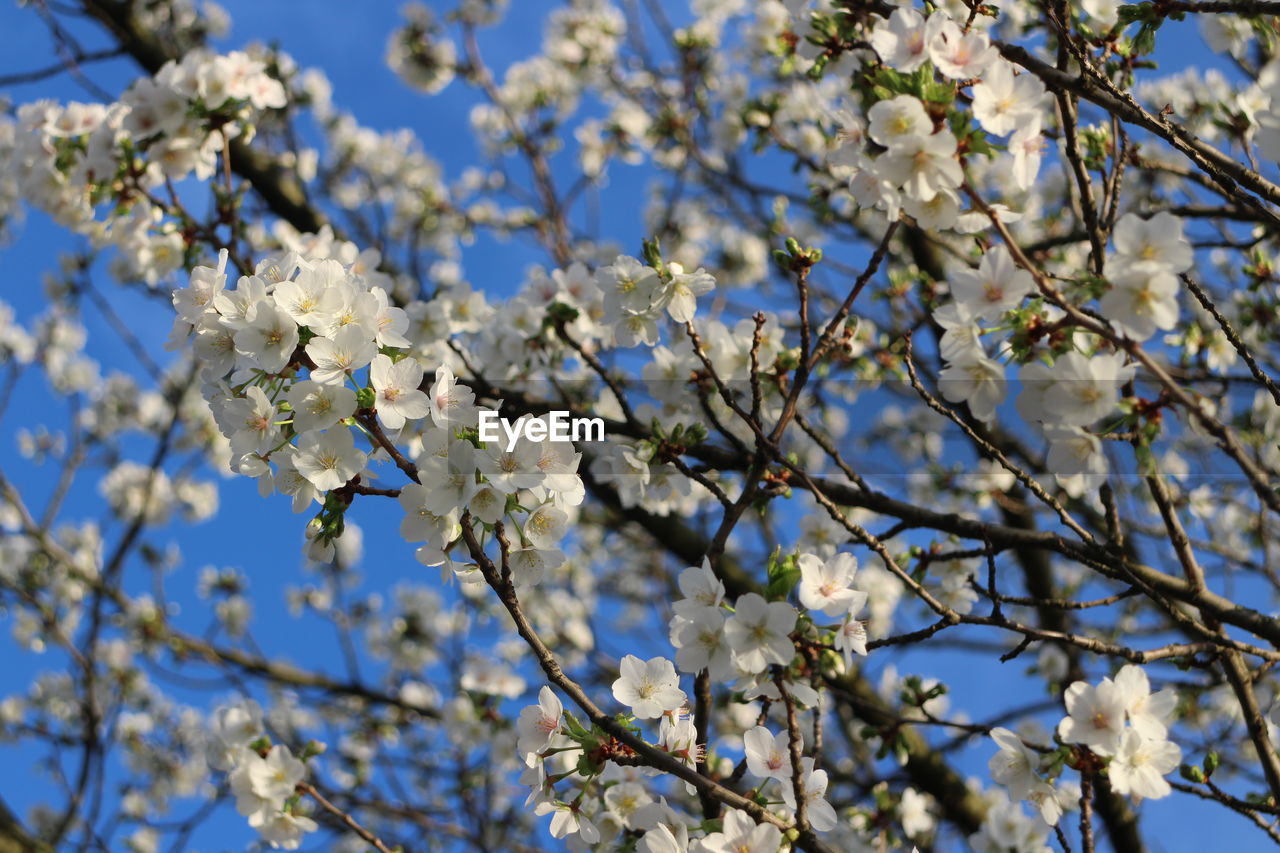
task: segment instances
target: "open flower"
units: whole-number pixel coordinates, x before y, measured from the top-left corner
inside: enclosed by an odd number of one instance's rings
[[[1134,377],[1135,365],[1124,365],[1125,354],[1117,352],[1087,358],[1073,350],[1057,358],[1052,367],[1052,382],[1043,390],[1043,407],[1063,425],[1087,426],[1115,411],[1120,388]]]
[[[671,263],[667,267],[673,275],[663,297],[668,313],[675,322],[685,323],[692,320],[696,311],[696,297],[706,294],[715,288],[715,279],[700,267],[694,273],[685,273],[682,266],[677,263]]]
[[[1183,272],[1190,268],[1194,261],[1193,249],[1183,234],[1183,227],[1180,218],[1167,211],[1162,211],[1145,220],[1132,213],[1120,217],[1115,226],[1112,237],[1116,253],[1114,258],[1121,263],[1140,262],[1144,261],[1156,263],[1173,273]]]
[[[248,777],[254,793],[259,797],[267,801],[279,803],[293,795],[297,785],[306,777],[306,767],[301,761],[293,757],[288,747],[284,745],[278,744],[272,747],[265,759],[249,764]]]
[[[705,668],[713,680],[725,680],[733,677],[732,653],[728,645],[724,629],[725,617],[716,610],[704,608],[695,613],[691,618],[674,617],[671,628],[671,643],[677,649],[676,664],[680,672],[697,673]]]
[[[1146,799],[1157,799],[1170,795],[1172,788],[1163,777],[1178,767],[1182,756],[1180,746],[1163,739],[1155,740],[1147,739],[1135,729],[1128,729],[1121,737],[1107,771],[1113,789],[1118,793]]]
[[[899,95],[893,98],[879,101],[868,110],[868,134],[873,141],[888,148],[892,148],[905,140],[928,135],[934,131],[933,124],[919,99],[909,95]]]
[[[327,429],[353,414],[356,408],[356,395],[352,389],[338,385],[330,385],[308,380],[294,383],[286,396],[293,410],[293,424],[295,432],[300,433]]]
[[[840,553],[824,562],[814,554],[802,554],[798,560],[802,577],[797,589],[800,602],[806,609],[819,611],[829,617],[838,618],[862,608],[867,599],[867,593],[849,588],[857,569],[856,557],[847,553]]]
[[[850,614],[835,632],[834,646],[843,656],[846,668],[851,667],[853,654],[865,657],[868,653],[867,646],[867,631],[865,622],[855,619]]]
[[[430,411],[429,399],[419,388],[424,375],[422,367],[412,356],[393,363],[387,355],[379,354],[371,361],[370,378],[376,394],[376,407],[379,418],[388,429],[396,430],[403,426],[406,420],[416,420],[426,417]]]
[[[729,808],[724,814],[722,822],[722,831],[709,834],[701,840],[701,850],[705,853],[776,853],[781,843],[781,832],[778,827],[767,823],[757,824],[753,818],[745,812]]]
[[[307,326],[318,331],[324,329],[333,313],[340,307],[341,300],[336,286],[346,279],[346,273],[341,264],[333,260],[323,260],[301,269],[296,279],[278,282],[273,293],[276,305],[287,313],[299,326]]]
[[[678,686],[679,678],[671,661],[658,656],[645,662],[634,655],[626,655],[620,663],[620,676],[612,685],[613,696],[621,703],[631,708],[634,716],[641,719],[652,719],[679,708],[686,702],[686,695]]]
[[[939,373],[938,385],[945,398],[953,402],[967,402],[971,413],[979,420],[989,422],[994,419],[996,406],[1003,401],[1007,389],[1002,365],[979,351],[962,353],[958,360],[950,364]]]
[[[275,408],[262,389],[257,386],[249,386],[245,391],[245,396],[227,401],[217,413],[219,422],[230,432],[230,441],[233,454],[242,455],[249,453],[266,453],[278,441],[279,429],[275,424]]]
[[[1002,246],[998,246],[984,254],[977,269],[962,269],[952,274],[948,280],[953,297],[974,317],[986,320],[995,320],[1008,311],[1017,307],[1025,297],[1035,292],[1035,286],[1031,274],[1016,265],[1008,251]]]
[[[310,374],[311,379],[322,384],[342,385],[351,371],[357,370],[369,364],[377,353],[377,347],[363,327],[356,325],[351,325],[338,330],[332,338],[315,337],[306,345],[306,353],[315,365]]]
[[[871,46],[886,65],[899,72],[908,73],[915,71],[929,58],[928,47],[930,41],[946,19],[944,15],[933,15],[926,20],[914,9],[899,7],[886,19],[877,18],[869,39]]]
[[[341,487],[362,470],[366,461],[366,454],[355,448],[353,438],[349,430],[343,428],[319,433],[307,433],[300,438],[297,452],[292,460],[297,472],[307,479],[315,488],[323,492]]]
[[[543,686],[540,691],[538,704],[524,708],[521,712],[517,724],[518,739],[517,750],[528,766],[532,766],[536,763],[538,754],[548,747],[559,730],[563,708],[561,702],[549,686]]]
[[[762,779],[775,778],[790,783],[791,767],[789,737],[787,732],[779,732],[776,736],[763,726],[755,726],[743,735],[748,772]]]
[[[1125,265],[1110,276],[1111,287],[1099,300],[1099,309],[1116,328],[1133,340],[1145,340],[1153,335],[1157,329],[1168,330],[1176,327],[1179,314],[1177,295],[1179,288],[1178,279],[1166,266],[1154,261],[1141,261]]]
[[[1058,733],[1064,742],[1086,745],[1101,755],[1110,755],[1116,750],[1124,730],[1125,714],[1125,695],[1115,684],[1107,679],[1095,687],[1081,681],[1075,682],[1066,689],[1064,696],[1068,716],[1059,723]]]
[[[784,602],[768,602],[756,593],[747,593],[737,599],[734,615],[726,622],[726,636],[738,666],[747,673],[761,672],[770,664],[787,664],[796,652],[789,635],[794,628],[797,614],[794,608]]]
[[[930,202],[938,192],[958,187],[963,180],[963,170],[956,156],[956,140],[949,130],[944,129],[930,135],[907,137],[876,160],[877,171],[885,178],[903,189],[904,193],[920,201]]]
[[[655,270],[632,257],[619,255],[613,264],[602,268],[596,273],[596,283],[604,293],[603,302],[605,313],[612,318],[623,313],[634,315],[647,313],[657,299],[662,284]]]
[[[289,314],[274,304],[259,304],[251,321],[234,335],[234,342],[237,352],[256,361],[263,370],[269,373],[278,373],[288,364],[299,341],[297,325]]]
[[[1009,789],[1010,795],[1013,799],[1024,799],[1029,791],[1041,781],[1037,773],[1040,762],[1038,755],[1023,743],[1022,739],[1008,729],[998,727],[991,730],[990,735],[1001,749],[989,759],[988,766],[993,780]]]
[[[825,832],[834,828],[838,821],[834,808],[824,799],[828,783],[827,771],[814,768],[815,760],[810,757],[802,758],[801,795],[806,802],[809,822],[814,830]],[[787,806],[794,810],[797,805],[794,785],[788,780],[781,785],[783,799]]]
[[[965,31],[954,21],[948,20],[940,25],[929,41],[928,47],[930,59],[941,74],[954,80],[963,80],[976,78],[982,75],[987,67],[998,57],[998,52],[991,44],[986,34],[976,29]]]
[[[1011,63],[997,58],[986,71],[981,82],[973,87],[973,113],[984,129],[998,136],[1007,135],[1038,114],[1039,103],[1045,91],[1043,84],[1031,73],[1016,74]]]
[[[470,427],[476,424],[478,413],[474,392],[467,386],[458,384],[450,368],[445,364],[437,369],[435,384],[432,387],[429,399],[430,411],[433,422],[438,426],[450,430],[461,427]]]
[[[683,598],[674,603],[673,610],[677,616],[687,619],[694,619],[701,611],[708,610],[718,615],[725,595],[725,587],[715,574],[708,561],[704,560],[702,567],[689,567],[682,571],[678,578],[678,582]]]
[[[318,825],[314,820],[304,815],[295,814],[290,811],[281,811],[273,813],[256,827],[263,839],[273,848],[289,850],[299,849],[304,835],[318,830]]]
[[[1177,693],[1171,688],[1152,693],[1146,674],[1140,666],[1129,663],[1119,670],[1113,680],[1123,699],[1128,720],[1133,729],[1149,740],[1163,740],[1166,736],[1168,723],[1177,705]]]
[[[578,805],[551,801],[542,801],[534,809],[536,815],[544,815],[549,813],[553,815],[549,829],[552,836],[558,839],[576,835],[581,842],[587,845],[595,844],[600,838],[600,831],[590,819],[582,813]]]

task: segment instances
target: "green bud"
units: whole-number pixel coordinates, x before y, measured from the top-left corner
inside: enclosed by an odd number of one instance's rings
[[[643,241],[643,249],[642,254],[647,263],[665,277],[666,268],[662,258],[660,244],[657,238],[647,240]]]
[[[315,740],[310,740],[305,746],[300,759],[304,762],[314,757],[324,754],[327,750],[326,744]]]
[[[767,582],[765,597],[772,601],[785,600],[800,580],[801,574],[795,554],[783,554],[778,546],[769,557],[767,569]]]
[[[894,754],[897,761],[900,766],[905,766],[910,757],[910,751],[904,734],[900,732],[894,737],[893,750]]]

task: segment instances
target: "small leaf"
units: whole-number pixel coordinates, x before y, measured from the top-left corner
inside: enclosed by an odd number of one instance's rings
[[[799,581],[801,574],[794,554],[789,554],[784,557],[780,557],[780,549],[776,549],[770,557],[768,568],[768,581],[766,589],[766,598],[772,601],[785,600]]]

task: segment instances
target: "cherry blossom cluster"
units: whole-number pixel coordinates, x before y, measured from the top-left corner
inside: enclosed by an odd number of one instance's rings
[[[657,320],[664,311],[677,323],[687,323],[693,319],[696,308],[696,298],[715,289],[715,280],[701,268],[692,273],[686,273],[680,264],[672,262],[663,270],[655,270],[630,257],[620,256],[614,264],[603,268],[597,275],[597,283],[604,292],[603,308],[606,318],[613,322],[613,335],[618,346],[630,347],[640,343],[653,347],[659,341]]]
[[[663,316],[682,326],[692,321],[697,311],[697,298],[715,290],[716,279],[701,267],[687,273],[679,262],[664,263],[655,248],[649,263],[627,255],[617,255],[611,263],[602,264],[593,272],[579,261],[549,274],[536,269],[518,296],[504,307],[503,318],[512,321],[511,330],[520,333],[519,344],[536,331],[529,328],[531,321],[547,315],[564,324],[575,340],[595,342],[599,347],[627,349],[642,346],[652,348],[656,357],[668,351],[660,345]],[[481,353],[519,364],[517,342],[498,338],[492,342],[496,350],[486,347]],[[668,337],[674,347],[681,347],[689,359],[695,357],[682,330],[678,328]]]
[[[259,262],[253,275],[240,276],[234,289],[227,288],[226,252],[215,267],[195,267],[188,286],[174,291],[175,343],[191,337],[201,364],[204,394],[229,445],[233,470],[257,479],[261,494],[290,494],[297,513],[318,502],[323,508],[308,528],[308,552],[319,560],[329,557],[344,528],[345,501],[332,493],[378,475],[368,467],[378,454],[400,455],[384,429],[409,443],[415,481],[401,487],[397,496],[405,515],[400,532],[408,542],[420,542],[416,557],[426,566],[453,565],[446,552],[458,540],[464,512],[490,526],[519,509],[521,546],[509,555],[519,585],[533,585],[566,559],[556,545],[566,533],[571,513],[584,494],[576,469],[581,455],[565,443],[552,441],[480,442],[475,429],[479,412],[472,389],[458,383],[448,365],[440,366],[427,392],[422,363],[410,351],[408,312],[392,304],[378,274],[364,275],[332,258],[308,259],[293,253]],[[367,440],[369,451],[358,448],[353,428]]]
[[[534,788],[526,803],[539,815],[551,814],[550,831],[554,838],[565,839],[572,850],[612,841],[623,830],[638,834],[636,850],[658,853],[686,850],[709,853],[745,850],[774,853],[783,839],[777,826],[758,822],[746,813],[731,809],[724,814],[716,830],[691,839],[695,822],[652,794],[641,781],[652,773],[631,774],[623,765],[610,762],[599,768],[585,750],[599,747],[599,741],[565,710],[552,690],[544,686],[537,705],[524,708],[518,721],[519,739],[517,747],[529,768],[523,779]],[[686,695],[676,686],[678,678],[670,661],[658,657],[645,662],[632,655],[622,659],[620,678],[612,685],[615,698],[630,706],[637,719],[660,718],[659,746],[691,767],[702,757],[693,722],[684,706]],[[756,730],[748,733],[746,759],[760,779],[780,778],[779,769],[789,770],[785,734],[777,742],[760,726],[769,744],[760,743]],[[822,797],[826,784],[826,772],[812,769],[812,759],[806,759],[805,796],[823,828],[835,826],[835,813]],[[570,801],[556,797],[555,784],[586,769],[588,778],[578,797]],[[600,810],[589,815],[593,800],[583,798],[594,775],[604,792],[594,800]],[[789,774],[781,796],[788,808],[796,808]],[[549,775],[547,762],[564,770]],[[784,751],[780,758],[774,746]]]
[[[188,243],[180,223],[166,216],[171,202],[159,200],[167,184],[192,177],[205,182],[214,176],[219,152],[252,125],[258,113],[286,105],[284,84],[267,73],[265,63],[240,50],[223,55],[197,50],[165,64],[154,76],[141,78],[114,104],[44,101],[23,104],[18,110],[12,153],[4,158],[5,167],[18,177],[21,197],[65,226],[87,235],[98,245],[113,245],[121,252],[122,277],[135,276],[154,284],[184,266]]]
[[[839,174],[849,176],[849,190],[859,207],[880,209],[891,222],[903,210],[925,228],[970,231],[985,228],[976,210],[962,215],[961,206],[965,171],[961,154],[992,154],[987,137],[1007,137],[1015,183],[1021,190],[1030,187],[1040,167],[1042,142],[1040,109],[1046,91],[1040,81],[1000,57],[983,30],[956,21],[942,8],[926,17],[912,8],[896,8],[888,18],[877,18],[867,40],[886,68],[875,80],[865,124],[848,109],[837,110],[833,117],[840,145],[827,159]],[[970,88],[971,114],[982,130],[971,128],[966,113],[955,111],[951,103],[964,87]],[[872,159],[863,148],[868,140],[882,153]],[[1001,219],[1015,222],[1019,215],[1002,209]]]
[[[1080,785],[1062,778],[1067,768],[1090,774],[1105,772],[1114,791],[1138,800],[1166,798],[1172,790],[1164,777],[1179,767],[1182,750],[1168,739],[1168,728],[1177,704],[1177,694],[1170,688],[1152,693],[1146,672],[1131,663],[1095,686],[1082,681],[1071,684],[1064,693],[1067,715],[1057,726],[1057,748],[1036,744],[1005,728],[993,728],[990,736],[1001,749],[988,762],[993,780],[1006,788],[1008,797],[987,819],[977,839],[970,839],[976,850],[1038,851],[1044,848],[1047,832],[1060,821],[1065,810],[1076,808],[1080,798]],[[1035,815],[1028,819],[1017,803],[1030,802]]]
[[[261,708],[252,700],[244,700],[236,704],[219,707],[212,715],[208,750],[210,765],[216,769],[226,771],[236,809],[273,849],[298,850],[307,832],[316,832],[317,824],[301,807],[302,798],[299,786],[309,776],[305,761],[295,757],[287,745],[271,743],[265,732]],[[307,752],[314,753],[319,747],[311,743]]]
[[[1059,725],[1057,734],[1064,743],[1083,745],[1097,755],[1107,759],[1106,772],[1115,791],[1138,798],[1157,799],[1170,795],[1171,789],[1163,777],[1178,767],[1182,753],[1177,745],[1168,740],[1168,725],[1177,706],[1177,693],[1169,688],[1152,693],[1146,673],[1137,665],[1125,665],[1113,679],[1105,678],[1096,686],[1077,681],[1066,689],[1065,698],[1068,715]]]
[[[524,804],[539,815],[552,815],[550,830],[553,837],[566,840],[572,849],[586,849],[604,840],[602,827],[613,836],[626,829],[645,832],[638,849],[663,850],[662,841],[679,839],[684,845],[672,849],[688,849],[688,827],[683,818],[662,799],[655,799],[639,781],[653,771],[635,774],[612,762],[599,762],[600,741],[594,731],[589,731],[570,713],[566,713],[554,690],[542,687],[537,705],[524,708],[519,718],[517,748],[527,768],[521,779],[533,789]],[[636,717],[661,718],[660,746],[692,767],[696,759],[696,732],[688,715],[661,709],[679,707],[685,700],[670,662],[657,657],[647,662],[630,655],[622,661],[623,674],[613,686],[616,694],[630,698],[640,706]],[[556,784],[571,777],[579,779],[580,793],[573,799],[557,796]],[[585,796],[594,785],[604,793],[588,800]],[[599,813],[590,816],[588,809],[602,807]],[[548,763],[556,770],[548,772]]]
[[[730,611],[725,603],[725,587],[708,565],[686,569],[678,578],[683,598],[674,603],[669,640],[678,650],[676,662],[682,672],[693,674],[705,669],[713,679],[727,682],[742,677],[739,686],[748,688],[746,698],[777,693],[765,676],[770,665],[788,665],[795,652],[791,638],[799,613],[785,601],[769,601],[754,592],[739,596]],[[808,619],[817,624],[835,623],[830,638],[848,667],[853,654],[866,655],[866,631],[864,623],[854,618],[867,602],[867,592],[852,587],[858,563],[852,555],[842,552],[825,561],[813,554],[801,554],[790,568],[800,604],[808,611]],[[802,683],[795,688],[807,696],[810,706],[817,700]]]
[[[1120,413],[1119,390],[1135,376],[1136,365],[1119,349],[1093,335],[1077,334],[1060,343],[1044,333],[1063,317],[1061,309],[1043,303],[1031,275],[1015,263],[1006,248],[997,245],[983,255],[977,269],[959,271],[948,280],[951,299],[936,310],[933,316],[945,330],[939,347],[948,364],[940,376],[940,388],[949,400],[966,403],[976,419],[992,422],[1010,387],[1002,360],[1019,362],[1017,409],[1025,420],[1042,428],[1049,445],[1048,459],[1059,483],[1075,496],[1105,480],[1109,468],[1098,437],[1087,429]],[[1130,213],[1118,219],[1113,236],[1115,251],[1108,256],[1097,305],[1119,337],[1144,341],[1158,329],[1172,330],[1178,321],[1177,274],[1191,266],[1191,247],[1182,232],[1181,221],[1166,212],[1144,219]],[[994,331],[1013,332],[995,342],[996,356],[992,357],[982,339]],[[1044,338],[1050,346],[1024,344],[1028,338]]]
[[[1280,154],[1280,63],[1274,29],[1252,4],[1157,2],[856,4],[829,0],[697,0],[668,20],[665,3],[566,0],[522,53],[489,65],[482,47],[510,0],[407,5],[384,58],[415,96],[465,99],[480,161],[453,171],[454,155],[408,129],[366,126],[340,106],[353,98],[273,48],[217,54],[205,47],[226,22],[188,0],[85,0],[77,34],[113,10],[111,42],[157,70],[100,104],[35,101],[0,114],[0,219],[34,206],[90,245],[45,279],[48,312],[18,319],[0,302],[0,413],[43,418],[42,394],[66,400],[67,421],[15,430],[20,459],[0,463],[0,613],[18,649],[56,661],[0,703],[0,740],[48,741],[65,780],[85,779],[62,813],[42,808],[15,817],[50,845],[158,850],[225,799],[269,847],[395,850],[430,832],[475,849],[515,848],[550,834],[555,849],[748,853],[961,847],[987,853],[1142,847],[1162,827],[1140,805],[1180,790],[1280,841],[1274,605],[1280,447],[1275,161]],[[308,654],[277,659],[253,568],[178,547],[178,523],[212,519],[228,469],[307,517],[300,579],[282,590]],[[98,249],[140,301],[176,279],[168,355],[94,286]],[[604,442],[482,438],[490,414],[533,421],[563,407],[608,423]],[[1154,33],[1193,15],[1220,67],[1155,69]],[[954,652],[977,677],[1008,679],[1007,704],[973,718],[947,694]],[[540,255],[524,272],[473,283],[476,255],[507,239]],[[237,695],[210,715],[167,694],[150,672]],[[633,187],[639,166],[646,189],[622,199],[643,225],[608,235],[608,188]],[[131,376],[89,344],[102,320],[122,338]],[[386,581],[405,542],[429,571]],[[49,500],[20,477],[60,466]],[[982,781],[952,757],[987,754],[999,746]],[[391,559],[363,546],[398,527]],[[55,22],[67,5],[27,3]]]
[[[961,214],[959,202],[965,170],[981,172],[978,154],[991,153],[982,135],[967,125],[968,114],[992,137],[1007,137],[1013,189],[1026,191],[1034,181],[1041,159],[1041,130],[1045,88],[1038,78],[1000,57],[979,25],[961,27],[941,8],[925,18],[916,10],[900,8],[873,26],[868,41],[889,71],[876,76],[865,128],[848,110],[836,113],[838,148],[827,157],[836,174],[851,173],[849,188],[860,207],[876,207],[895,219],[900,205],[921,227],[969,232],[989,229],[993,220],[1014,224],[1021,216],[998,204]],[[1060,484],[1073,496],[1098,485],[1107,476],[1108,464],[1096,434],[1088,429],[1109,416],[1119,417],[1117,391],[1134,376],[1134,365],[1098,337],[1077,333],[1063,342],[1052,334],[1063,315],[1006,247],[988,246],[973,269],[952,273],[947,282],[951,298],[935,308],[934,319],[945,331],[939,347],[946,362],[938,386],[949,401],[966,403],[975,418],[992,423],[1011,386],[1004,363],[1019,364],[1017,409],[1028,422],[1041,426],[1049,446],[1049,462]],[[1159,330],[1172,331],[1179,320],[1178,275],[1190,267],[1192,256],[1180,219],[1166,212],[1143,219],[1131,212],[1120,217],[1111,235],[1114,248],[1086,298],[1093,297],[1116,337],[1142,342]],[[969,111],[955,112],[951,101],[964,86],[972,86]],[[861,149],[866,138],[886,151],[870,161]],[[958,153],[952,131],[959,127],[968,152]]]
[[[868,593],[853,587],[858,566],[853,556],[843,552],[825,560],[811,553],[780,559],[771,573],[779,579],[776,590],[794,590],[805,615],[786,600],[768,600],[755,592],[739,596],[731,608],[725,600],[725,586],[709,565],[687,568],[678,579],[683,598],[674,602],[669,638],[678,651],[675,663],[661,656],[645,660],[631,654],[623,657],[611,692],[635,720],[659,720],[658,747],[691,767],[706,757],[707,744],[700,744],[678,673],[704,674],[715,682],[733,682],[745,702],[760,698],[781,702],[784,693],[807,708],[816,708],[821,700],[810,685],[790,672],[797,650],[797,638],[838,652],[848,668],[853,655],[867,655],[865,624],[853,618],[867,604]],[[539,814],[552,813],[551,833],[558,838],[572,836],[576,844],[594,844],[602,837],[582,804],[596,777],[603,790],[603,809],[617,817],[617,788],[607,787],[619,768],[600,767],[601,737],[567,714],[552,689],[543,687],[538,704],[521,711],[517,751],[530,769],[524,780],[534,788],[529,800]],[[779,782],[776,801],[785,816],[797,810],[797,794],[805,798],[809,823],[819,832],[831,831],[838,823],[836,812],[824,798],[828,775],[808,756],[797,769],[791,763],[792,738],[802,749],[802,736],[797,732],[771,733],[765,726],[757,726],[744,733],[745,762],[762,790],[771,779]],[[652,811],[623,816],[626,828],[645,832],[641,843],[657,851],[671,834],[688,843],[689,822],[664,803],[657,803],[639,789]],[[732,813],[724,822],[724,833],[712,833],[699,840],[699,850],[720,850],[725,837],[751,839],[749,849],[776,850],[781,837],[776,826],[756,823],[749,815]],[[586,776],[575,799],[557,795],[555,784],[573,774],[571,768]],[[546,762],[565,770],[548,773]]]

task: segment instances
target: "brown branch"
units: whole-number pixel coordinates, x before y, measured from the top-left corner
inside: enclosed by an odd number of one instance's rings
[[[311,783],[302,782],[297,785],[298,792],[309,796],[317,802],[321,807],[334,816],[345,826],[374,848],[379,853],[394,853],[380,839],[359,823],[348,813],[338,807],[330,801]],[[402,848],[396,848],[403,853],[409,853]]]
[[[40,81],[64,72],[70,70],[71,63],[78,65],[110,59],[124,55],[125,51],[121,47],[96,51],[83,52],[74,54],[70,57],[71,62],[64,61],[36,70],[25,72],[19,72],[0,76],[0,85],[5,87],[26,84]]]
[[[1004,58],[1021,66],[1037,76],[1052,90],[1071,92],[1128,122],[1145,128],[1166,141],[1212,178],[1227,194],[1257,210],[1273,226],[1280,225],[1280,216],[1253,197],[1241,192],[1238,187],[1245,187],[1272,204],[1280,203],[1280,187],[1197,137],[1189,131],[1161,116],[1156,116],[1139,104],[1130,96],[1109,91],[1109,81],[1103,82],[1099,76],[1087,74],[1078,77],[1057,69],[1038,59],[1022,46],[997,42],[996,46]]]
[[[1203,307],[1216,321],[1226,337],[1249,368],[1254,378],[1266,388],[1278,406],[1280,406],[1280,388],[1256,361],[1248,347],[1244,343],[1226,318],[1221,313],[1205,291],[1187,273],[1179,276]]]
[[[786,688],[781,668],[774,666],[774,681],[784,705],[788,737],[788,745],[791,764],[791,785],[796,804],[795,816],[797,828],[802,836],[810,832],[802,760],[802,749],[801,734],[794,699]]]

